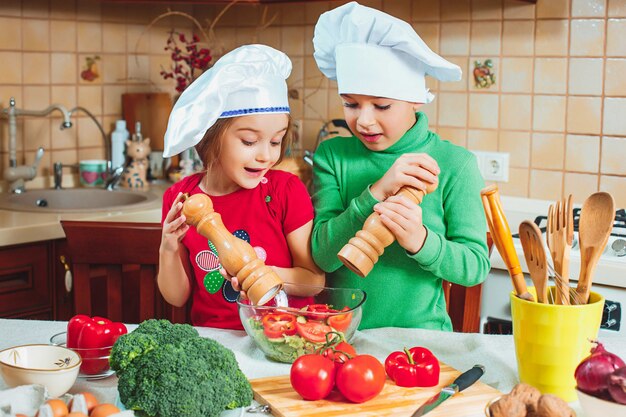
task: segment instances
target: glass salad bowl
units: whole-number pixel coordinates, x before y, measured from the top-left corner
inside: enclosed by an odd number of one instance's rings
[[[262,306],[252,305],[249,300],[243,300],[240,296],[237,301],[240,318],[247,333],[268,358],[279,362],[290,363],[303,354],[312,353],[323,347],[327,341],[337,337],[350,342],[361,321],[362,315],[362,306],[366,299],[365,291],[359,289],[320,287],[290,284],[285,284],[283,288],[273,300]],[[296,296],[292,294],[306,294],[309,296]]]
[[[71,350],[77,353],[82,359],[82,363],[80,367],[80,371],[77,377],[89,380],[107,378],[115,372],[109,367],[109,359],[112,346],[97,348],[71,348]],[[50,344],[52,345],[66,347],[66,332],[62,332],[54,335],[50,338]]]

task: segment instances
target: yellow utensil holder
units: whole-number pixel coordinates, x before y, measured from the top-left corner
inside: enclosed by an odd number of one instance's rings
[[[530,302],[517,297],[512,292],[510,296],[514,339],[519,377],[520,381],[534,386],[542,392],[556,395],[568,402],[576,401],[577,397],[575,389],[576,385],[574,374],[577,365],[590,354],[591,341],[597,338],[603,312],[604,298],[595,292],[590,292],[589,304],[568,306]],[[534,287],[527,288],[536,299],[536,292]],[[554,286],[548,290],[554,295]]]

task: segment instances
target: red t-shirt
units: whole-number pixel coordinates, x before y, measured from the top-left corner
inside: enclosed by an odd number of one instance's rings
[[[253,189],[240,189],[228,195],[211,197],[215,211],[220,214],[225,227],[235,236],[248,242],[254,247],[258,255],[268,265],[288,268],[292,266],[292,258],[285,236],[313,219],[313,208],[310,197],[303,183],[295,175],[279,170],[269,170],[265,177],[268,181],[263,181]],[[207,239],[197,233],[195,228],[191,226],[182,241],[189,252],[189,259],[194,271],[195,278],[192,284],[192,298],[191,320],[193,325],[233,329],[244,329],[238,314],[236,299],[238,294],[219,272],[220,264],[215,249]],[[199,184],[205,173],[200,173],[185,178],[168,188],[163,197],[162,222],[179,192],[192,194],[202,193]]]

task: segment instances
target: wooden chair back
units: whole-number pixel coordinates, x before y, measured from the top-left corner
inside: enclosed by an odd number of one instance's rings
[[[75,314],[99,315],[113,320],[129,323],[138,323],[149,318],[166,318],[173,322],[188,322],[188,308],[176,308],[166,303],[160,294],[156,281],[159,259],[158,250],[161,238],[161,224],[154,223],[70,221],[62,220],[61,223],[67,239],[70,262],[72,266]]]
[[[454,331],[468,333],[476,333],[480,331],[480,310],[482,294],[482,284],[470,287],[466,287],[443,280],[443,287],[448,313],[451,319]],[[487,233],[487,243],[490,256],[493,246],[493,242],[488,231]]]

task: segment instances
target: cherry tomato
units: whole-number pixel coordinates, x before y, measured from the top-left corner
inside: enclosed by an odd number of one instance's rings
[[[263,317],[262,321],[265,335],[269,338],[278,338],[284,335],[288,335],[290,336],[296,334],[296,316],[286,313],[272,313]]]
[[[322,355],[335,363],[335,368],[337,372],[341,366],[351,358],[357,355],[355,348],[347,342],[343,341],[334,346],[334,352],[332,348],[328,348],[323,351]]]
[[[311,342],[316,343],[320,343],[325,342],[327,333],[332,331],[331,327],[326,325],[321,322],[313,321],[310,320],[305,323],[296,322],[297,333],[305,339]]]
[[[341,332],[345,332],[348,328],[351,322],[352,318],[352,312],[348,312],[340,315],[329,316],[327,321],[328,325],[336,330]],[[341,311],[348,311],[350,308],[346,307]]]
[[[315,401],[327,397],[332,390],[335,384],[335,374],[334,363],[321,355],[315,354],[307,354],[299,357],[292,365],[290,373],[290,378],[291,384],[294,389],[303,399]]]
[[[367,401],[377,396],[382,390],[385,384],[386,376],[384,366],[374,357],[370,355],[358,355],[344,364],[337,372],[336,379],[336,385],[339,391],[351,402],[360,403]]]

